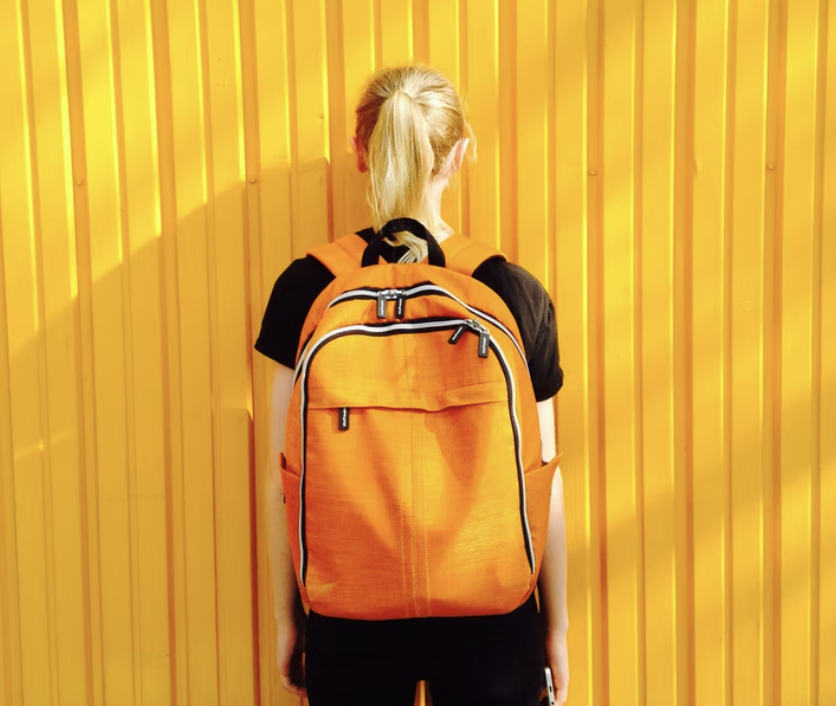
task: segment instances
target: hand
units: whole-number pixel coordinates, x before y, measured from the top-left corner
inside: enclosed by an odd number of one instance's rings
[[[305,630],[305,617],[303,613],[302,616],[280,621],[277,630],[276,659],[283,686],[289,692],[301,698],[307,698],[304,668],[302,657],[304,652]]]
[[[561,706],[566,703],[568,693],[569,679],[568,653],[566,636],[566,632],[548,632],[546,636],[546,655],[547,663],[551,668],[555,691],[556,705]]]

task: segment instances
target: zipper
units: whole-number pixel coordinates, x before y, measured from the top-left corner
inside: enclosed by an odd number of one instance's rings
[[[386,294],[387,300],[396,299],[396,294],[400,303],[408,299],[428,294],[435,294],[447,297],[455,301],[472,313],[489,322],[504,332],[513,342],[521,357],[525,362],[525,356],[517,339],[506,326],[488,313],[467,304],[445,288],[429,283],[425,283],[402,289],[392,289],[378,290],[371,288],[361,288],[348,291],[334,298],[327,307],[330,308],[345,301],[360,299],[376,299],[380,302],[379,296]],[[378,307],[378,316],[383,319],[386,315],[380,316],[380,311]]]
[[[451,330],[453,334],[449,342],[454,345],[460,340],[466,330],[470,330],[480,335],[479,356],[487,359],[490,348],[494,351],[506,378],[509,412],[513,431],[520,500],[520,513],[526,551],[532,575],[536,569],[534,552],[527,512],[522,454],[521,431],[516,410],[516,387],[513,373],[503,350],[483,324],[476,319],[431,319],[397,323],[350,325],[333,330],[313,344],[308,346],[301,357],[298,373],[301,377],[301,454],[299,535],[300,551],[299,574],[302,586],[306,586],[306,576],[308,564],[305,525],[305,494],[307,463],[307,443],[308,375],[311,363],[318,352],[329,342],[350,335],[382,336]]]
[[[460,339],[466,330],[470,330],[479,335],[479,342],[478,353],[480,357],[487,358],[491,339],[489,330],[477,320],[473,319],[464,320],[464,321],[454,332],[448,342],[453,345],[457,344]]]
[[[446,297],[455,301],[473,314],[489,322],[504,332],[513,343],[528,371],[529,367],[521,346],[517,339],[508,328],[497,319],[484,311],[468,305],[448,290],[430,283],[425,283],[402,289],[391,289],[361,288],[350,290],[334,298],[329,304],[327,309],[346,301],[368,299],[377,301],[377,314],[379,318],[386,318],[386,302],[394,300],[396,304],[396,317],[402,320],[405,314],[405,300],[428,294],[434,294]],[[308,353],[313,339],[311,338],[300,355],[294,375],[294,386],[301,372],[302,364]]]

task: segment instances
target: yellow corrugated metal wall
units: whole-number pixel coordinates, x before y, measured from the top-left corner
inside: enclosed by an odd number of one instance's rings
[[[0,704],[9,705],[293,704],[277,685],[261,496],[267,449],[267,367],[250,349],[273,281],[290,260],[316,244],[365,224],[363,186],[347,148],[359,85],[375,66],[415,60],[433,62],[455,80],[467,98],[480,152],[445,209],[451,224],[502,248],[545,282],[556,300],[566,384],[558,399],[569,533],[571,703],[599,706],[834,706],[836,698],[836,4],[819,0],[0,0],[0,287]]]

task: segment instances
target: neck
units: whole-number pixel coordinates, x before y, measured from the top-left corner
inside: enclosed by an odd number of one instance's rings
[[[447,186],[447,179],[440,181],[433,181],[430,186],[429,196],[428,200],[431,211],[432,221],[436,226],[432,232],[438,242],[442,242],[453,233],[453,229],[445,223],[441,216],[441,206],[442,198]]]

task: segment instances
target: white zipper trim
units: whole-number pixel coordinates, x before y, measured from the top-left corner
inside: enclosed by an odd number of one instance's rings
[[[459,326],[467,324],[465,319],[443,319],[439,321],[415,323],[393,323],[387,326],[352,325],[333,330],[318,340],[315,344],[309,343],[300,359],[299,370],[301,374],[301,400],[300,404],[301,432],[301,466],[299,492],[300,511],[298,528],[300,547],[300,560],[299,575],[303,588],[306,584],[307,548],[304,539],[304,528],[305,508],[304,493],[307,464],[307,442],[306,425],[307,397],[305,384],[310,361],[317,350],[330,340],[347,332],[375,333],[381,331],[409,331]],[[488,333],[490,345],[496,352],[507,379],[510,383],[509,402],[512,424],[517,442],[515,451],[522,510],[526,547],[532,574],[536,572],[534,551],[527,511],[522,453],[523,440],[516,409],[516,385],[514,376],[503,350],[496,340]]]
[[[427,292],[436,292],[441,293],[455,301],[472,313],[477,315],[490,322],[505,333],[514,344],[529,373],[528,363],[521,346],[517,339],[507,327],[489,314],[465,303],[448,290],[436,285],[418,285],[401,290],[406,294],[411,294]],[[359,296],[375,299],[381,292],[367,289],[355,289],[343,293],[332,300],[326,310],[341,302]],[[295,385],[301,372],[302,364],[310,349],[311,341],[309,341],[299,358],[294,375],[293,384]]]
[[[489,334],[490,345],[497,353],[511,387],[509,404],[511,408],[512,423],[516,433],[518,442],[515,448],[518,473],[524,529],[526,537],[526,548],[531,568],[532,575],[536,573],[536,561],[530,527],[528,518],[525,485],[524,469],[522,457],[522,449],[523,441],[516,408],[516,385],[514,376],[506,357],[500,346]]]
[[[296,368],[294,373],[293,384],[295,386],[300,374],[305,360],[307,356],[312,343],[314,339],[311,337],[299,357]]]

